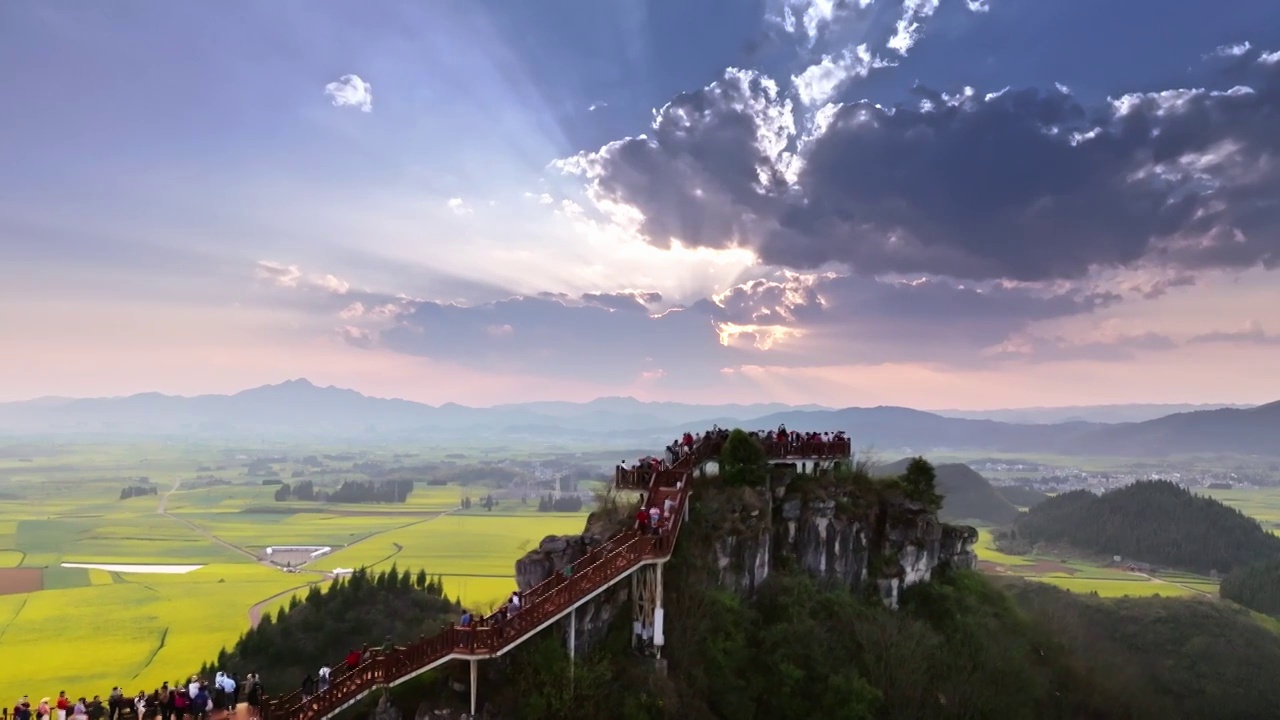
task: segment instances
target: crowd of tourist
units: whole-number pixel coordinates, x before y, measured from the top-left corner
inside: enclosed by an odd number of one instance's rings
[[[73,701],[63,690],[54,701],[44,697],[33,707],[27,695],[20,698],[11,711],[14,720],[129,720],[154,717],[163,720],[182,720],[187,717],[205,720],[215,711],[235,710],[244,698],[249,718],[260,718],[264,691],[257,673],[250,673],[242,680],[236,675],[219,672],[211,683],[193,675],[188,682],[177,681],[171,686],[167,681],[149,693],[142,689],[134,696],[126,695],[123,688],[114,686],[105,700],[95,694],[90,700],[83,696]]]
[[[805,432],[789,431],[783,424],[775,430],[748,431],[748,435],[760,442],[769,458],[783,458],[791,456],[809,456],[824,457],[848,451],[848,440],[844,431],[828,432]],[[709,431],[697,433],[687,432],[666,447],[663,458],[648,456],[632,464],[627,468],[643,486],[656,473],[673,467],[686,457],[692,456],[703,458],[717,455],[731,432],[727,429],[713,426]]]

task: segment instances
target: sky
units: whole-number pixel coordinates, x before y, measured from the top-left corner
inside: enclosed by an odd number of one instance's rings
[[[626,395],[648,400],[973,408],[1148,402],[1266,402],[1280,398],[1280,14],[1275,0],[777,0],[308,1],[189,3],[127,0],[110,3],[0,3],[0,65],[9,69],[0,105],[0,402],[37,397],[223,393],[299,377],[382,396],[476,405]]]

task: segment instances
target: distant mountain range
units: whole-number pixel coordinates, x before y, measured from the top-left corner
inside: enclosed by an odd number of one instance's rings
[[[497,435],[536,440],[642,446],[668,441],[678,433],[717,425],[767,429],[784,423],[794,429],[844,430],[854,439],[855,447],[917,452],[959,450],[1149,457],[1180,453],[1234,453],[1280,455],[1280,402],[1249,408],[1223,408],[1175,413],[1141,421],[1103,423],[1095,420],[1060,422],[1044,421],[1050,410],[1090,418],[1132,407],[1137,415],[1150,414],[1158,406],[1115,406],[997,411],[1004,413],[1029,412],[1024,423],[960,417],[896,407],[834,409],[816,405],[792,406],[777,403],[712,405],[643,402],[627,397],[602,398],[585,403],[541,402],[474,408],[451,403],[435,406],[403,400],[368,397],[350,389],[321,387],[300,379],[226,395],[183,397],[151,393],[115,398],[48,398],[0,404],[0,433],[15,435],[78,434],[153,434],[220,437],[364,437],[385,440],[431,437],[493,437]]]
[[[1256,406],[1235,404],[1122,404],[1114,405],[1062,407],[1038,407],[976,411],[946,409],[930,411],[939,415],[956,418],[993,420],[1001,422],[1032,424],[1046,424],[1070,422],[1119,423],[1132,422],[1141,422],[1179,413],[1228,408],[1245,409]]]

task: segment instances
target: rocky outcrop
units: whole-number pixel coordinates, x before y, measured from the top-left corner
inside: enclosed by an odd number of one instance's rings
[[[872,585],[887,606],[896,608],[901,590],[931,578],[939,569],[975,569],[978,556],[972,551],[978,535],[973,527],[942,524],[933,511],[904,499],[868,501],[865,497],[804,497],[782,485],[771,491],[757,490],[761,502],[770,502],[774,512],[764,521],[731,523],[742,531],[717,534],[714,544],[721,584],[748,595],[768,577],[770,569],[785,561],[816,577],[848,586],[858,592]]]
[[[559,536],[546,536],[537,547],[515,562],[515,579],[520,592],[525,592],[584,557],[597,542],[602,539],[584,533],[579,535]]]
[[[522,593],[526,591],[584,557],[592,547],[607,540],[607,531],[596,527],[589,517],[586,533],[578,535],[544,537],[536,549],[531,551],[517,561],[515,567],[517,586]],[[613,620],[620,612],[629,611],[628,604],[630,583],[622,582],[580,607],[573,618],[566,618],[557,625],[567,638],[571,620],[576,622],[575,641],[577,653],[585,654],[605,637]]]

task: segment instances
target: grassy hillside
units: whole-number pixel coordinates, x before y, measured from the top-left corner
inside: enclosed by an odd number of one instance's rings
[[[1009,524],[1021,514],[1018,507],[1005,498],[981,475],[966,465],[955,463],[935,466],[937,489],[944,497],[940,517],[945,521],[953,522],[968,521],[977,521],[981,524],[997,526]],[[911,458],[904,458],[893,463],[877,466],[871,470],[875,476],[883,477],[897,476],[904,472]]]

